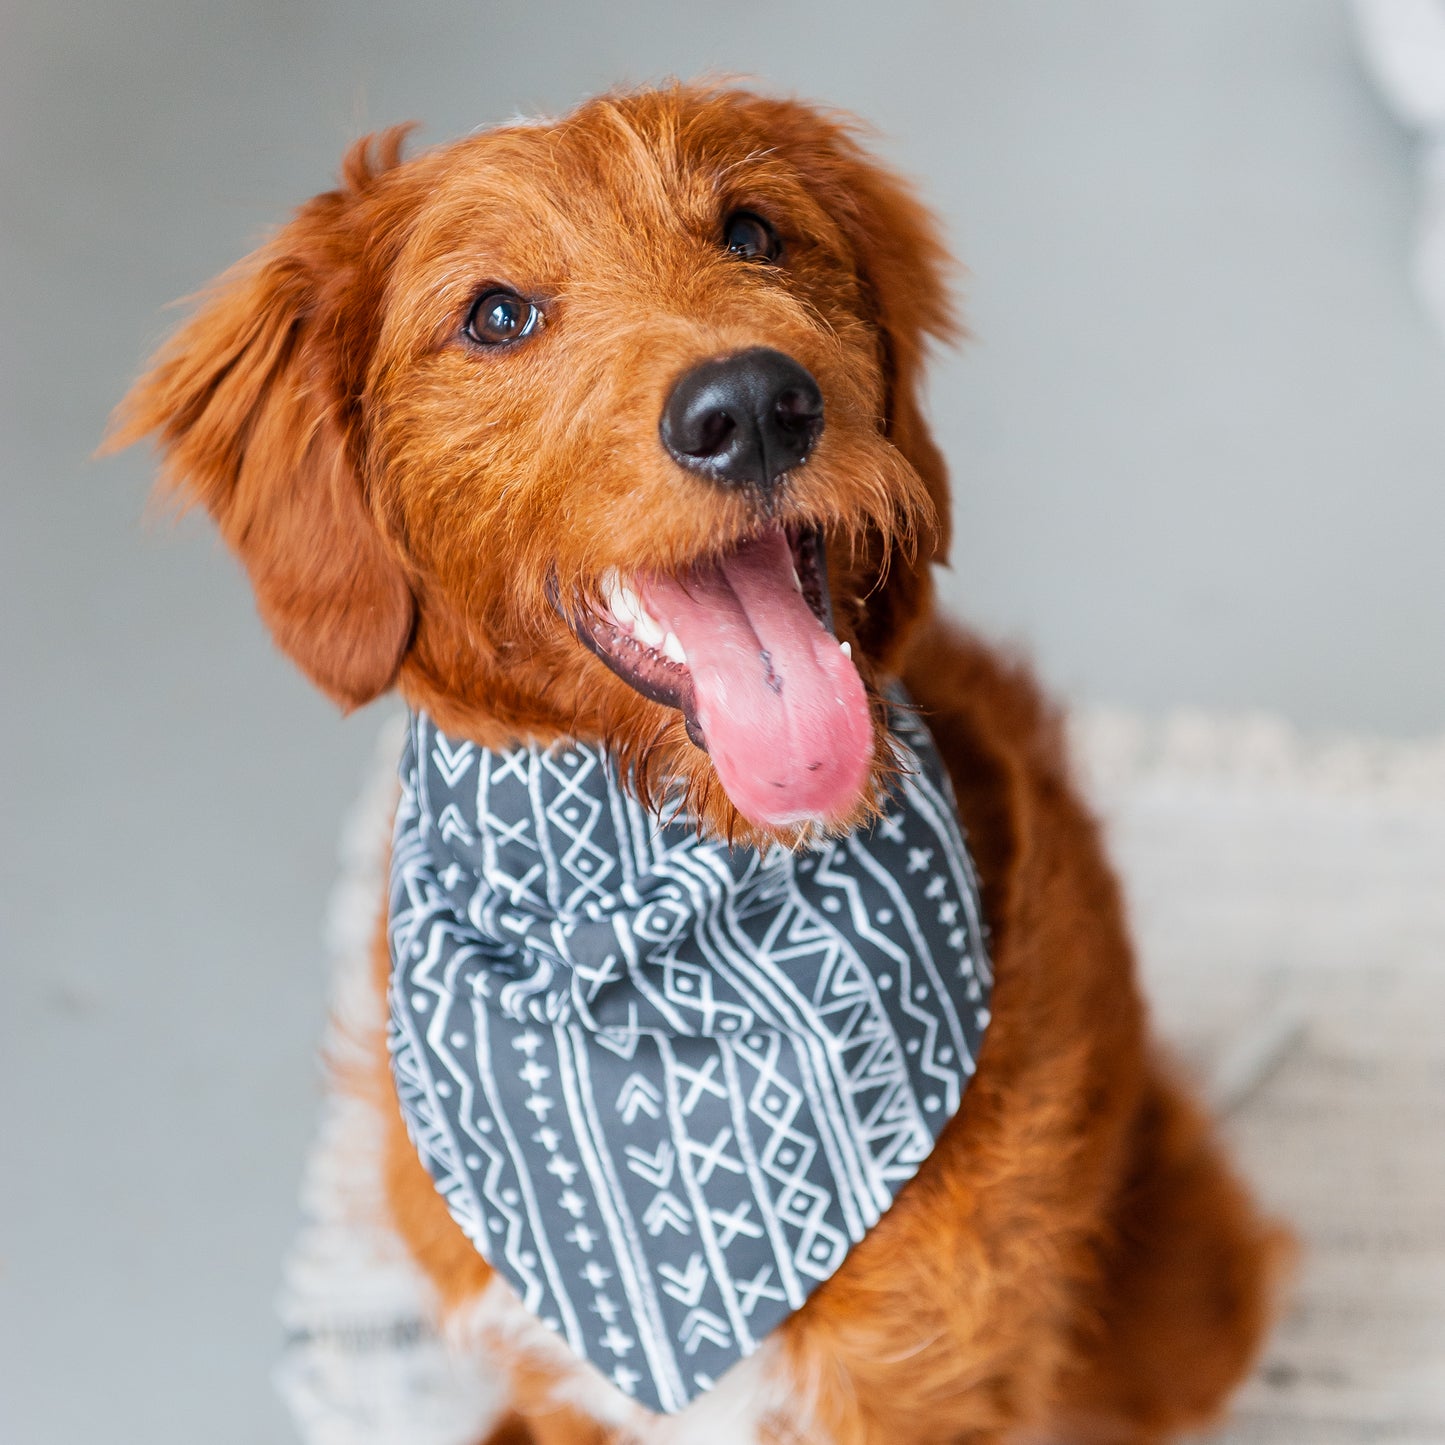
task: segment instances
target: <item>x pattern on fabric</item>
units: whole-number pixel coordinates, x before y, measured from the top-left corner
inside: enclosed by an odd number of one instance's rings
[[[673,804],[660,820],[640,808],[605,751],[581,745],[494,751],[446,737],[424,714],[412,717],[402,761],[391,878],[391,1049],[399,1097],[413,1141],[458,1224],[534,1313],[626,1392],[652,1408],[672,1412],[709,1387],[834,1272],[925,1159],[967,1086],[989,1017],[990,976],[975,880],[944,773],[925,727],[897,708],[893,723],[907,768],[876,825],[802,851],[737,849],[701,838]]]

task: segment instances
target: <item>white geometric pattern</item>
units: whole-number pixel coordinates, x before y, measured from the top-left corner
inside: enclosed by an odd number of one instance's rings
[[[707,1387],[830,1276],[914,1174],[963,1097],[987,1023],[991,980],[974,878],[944,774],[927,732],[901,707],[892,720],[908,766],[876,827],[799,852],[734,849],[701,839],[673,804],[655,819],[628,794],[612,761],[598,748],[488,750],[442,735],[424,714],[412,718],[401,769],[391,888],[391,1046],[399,1097],[415,1146],[460,1227],[535,1313],[581,1354],[651,1409],[675,1411]]]

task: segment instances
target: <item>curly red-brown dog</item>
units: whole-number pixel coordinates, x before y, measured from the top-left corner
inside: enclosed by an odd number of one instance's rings
[[[348,710],[397,687],[414,713],[389,923],[378,942],[374,1088],[389,1121],[385,1208],[485,1368],[505,1368],[512,1402],[496,1441],[1158,1442],[1213,1418],[1259,1347],[1288,1238],[1261,1220],[1198,1112],[1150,1051],[1117,887],[1067,770],[1057,721],[1022,670],[934,615],[930,567],[948,551],[950,491],[917,398],[925,343],[953,332],[943,246],[918,199],[864,152],[847,117],[738,90],[682,86],[602,97],[554,123],[514,123],[402,160],[400,129],[352,149],[338,189],[319,196],[212,291],[124,403],[115,440],[159,434],[168,487],[206,507],[246,567],[274,638],[327,694]],[[613,818],[582,838],[597,856],[542,857],[571,797]],[[743,896],[801,943],[792,954],[748,934]],[[620,881],[618,850],[636,845],[654,871]],[[540,860],[525,876],[496,862],[524,845]],[[928,827],[931,846],[902,849],[905,829]],[[601,792],[571,792],[564,762]],[[844,982],[861,1000],[839,1025]],[[707,875],[711,904],[683,882]]]

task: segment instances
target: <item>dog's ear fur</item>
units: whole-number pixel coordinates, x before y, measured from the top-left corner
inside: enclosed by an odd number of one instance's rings
[[[377,319],[375,273],[384,260],[368,253],[381,236],[395,246],[400,216],[372,214],[389,203],[376,195],[378,179],[398,164],[405,127],[355,145],[343,164],[343,186],[311,201],[267,245],[215,282],[188,323],[163,348],[117,410],[105,450],[118,449],[154,432],[165,455],[161,489],[207,508],[248,571],[260,613],[278,643],[325,692],[346,710],[359,706],[391,687],[413,634],[414,604],[402,563],[370,514],[358,442],[365,364]]]

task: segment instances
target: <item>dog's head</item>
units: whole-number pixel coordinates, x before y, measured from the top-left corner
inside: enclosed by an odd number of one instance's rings
[[[339,189],[313,199],[272,240],[220,281],[122,404],[115,441],[159,433],[168,485],[208,508],[249,571],[261,612],[282,647],[338,703],[355,707],[394,685],[445,728],[489,744],[576,736],[614,747],[646,795],[680,779],[699,820],[727,836],[794,835],[801,825],[847,826],[865,816],[891,758],[878,690],[928,595],[928,563],[947,543],[947,482],[916,401],[924,340],[951,330],[942,250],[928,216],[906,187],[867,157],[846,118],[739,91],[678,87],[595,99],[558,123],[509,125],[402,161],[400,129],[354,148]]]

